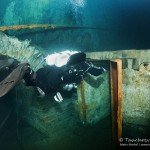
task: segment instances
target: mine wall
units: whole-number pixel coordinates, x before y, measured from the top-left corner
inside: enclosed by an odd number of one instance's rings
[[[125,135],[127,134],[131,136],[135,133],[139,133],[139,135],[147,135],[149,130],[150,120],[150,95],[149,97],[150,89],[150,64],[149,60],[150,56],[150,50],[122,50],[120,51],[116,51],[94,52],[87,53],[87,58],[102,60],[108,60],[121,59],[123,63],[123,130]],[[59,104],[54,101],[52,95],[49,95],[43,98],[37,97],[36,93],[34,88],[30,87],[26,87],[22,81],[15,89],[11,91],[11,98],[16,109],[16,110],[21,116],[24,119],[31,125],[42,132],[46,134],[54,139],[56,138],[59,140],[64,137],[70,134],[76,130],[78,126],[82,126],[85,122],[79,116],[81,110],[80,103],[80,92],[75,93],[71,96],[67,98],[61,103]],[[43,59],[47,54],[41,49],[36,48],[30,45],[30,41],[20,41],[13,37],[9,37],[2,33],[0,33],[0,54],[14,58],[20,61],[28,61],[35,71],[36,70],[46,64]],[[87,88],[85,90],[88,94],[93,92],[92,96],[94,97],[93,99],[87,95],[86,102],[86,108],[90,110],[89,117],[88,115],[89,124],[93,125],[110,115],[109,75],[109,71],[101,76],[105,82],[102,82],[98,88],[91,87],[86,83]]]

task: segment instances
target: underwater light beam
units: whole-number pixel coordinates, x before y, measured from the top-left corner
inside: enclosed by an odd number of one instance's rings
[[[70,0],[70,2],[74,5],[78,7],[84,7],[86,2],[84,1],[86,0]]]

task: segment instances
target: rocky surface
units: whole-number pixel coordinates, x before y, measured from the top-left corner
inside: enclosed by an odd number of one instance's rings
[[[30,41],[26,40],[27,41],[20,41],[16,38],[14,37],[10,37],[1,32],[0,33],[0,54],[3,55],[7,55],[9,57],[16,59],[21,62],[28,61],[31,66],[34,70],[38,70],[37,69],[42,67],[45,64],[44,59],[45,53],[41,50],[32,46],[30,46]]]

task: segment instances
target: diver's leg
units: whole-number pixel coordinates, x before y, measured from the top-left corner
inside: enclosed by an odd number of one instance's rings
[[[38,97],[44,97],[45,96],[45,92],[39,87],[36,87],[36,91],[38,92]]]
[[[54,100],[58,102],[62,102],[63,101],[62,94],[61,96],[60,92],[57,92],[55,96],[54,94]]]

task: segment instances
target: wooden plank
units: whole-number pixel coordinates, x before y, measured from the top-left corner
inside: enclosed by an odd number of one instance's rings
[[[119,140],[122,136],[122,61],[118,59],[110,62],[110,75],[111,91],[111,107],[112,123],[112,135],[113,139],[116,144],[120,141]]]
[[[116,102],[117,98],[116,100],[117,95],[117,91],[118,87],[116,86],[118,86],[117,81],[117,74],[116,70],[117,71],[116,67],[116,63],[114,62],[110,62],[110,84],[111,88],[110,86],[111,90],[111,111],[112,127],[112,136],[114,143],[118,142],[116,141],[117,137],[117,113],[116,115],[117,109],[115,108],[117,101]]]
[[[118,78],[118,105],[117,116],[118,130],[118,142],[119,140],[122,136],[122,61],[121,60],[117,60],[117,64]]]

